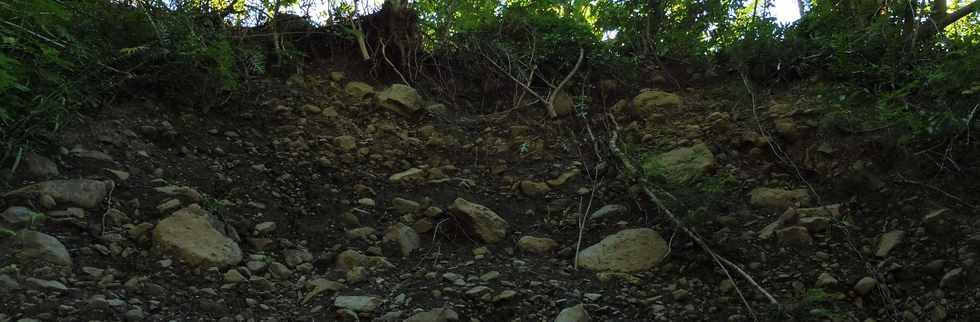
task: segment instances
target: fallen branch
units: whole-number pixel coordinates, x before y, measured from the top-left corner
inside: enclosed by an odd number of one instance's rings
[[[531,79],[528,79],[526,83],[520,81],[494,60],[487,55],[482,53],[483,57],[502,73],[523,88],[530,94],[534,96],[540,101],[545,103],[547,112],[551,118],[556,118],[557,114],[554,107],[554,102],[562,88],[575,74],[580,67],[584,57],[584,49],[580,49],[579,56],[576,63],[573,68],[569,73],[557,86],[553,86],[551,91],[546,97],[538,93],[530,87]],[[533,66],[531,70],[531,75],[533,75]]]
[[[697,232],[685,226],[652,190],[647,180],[642,176],[640,176],[636,169],[623,152],[619,149],[617,144],[618,134],[618,124],[612,131],[609,145],[611,152],[623,163],[628,175],[634,178],[640,182],[647,197],[656,204],[659,209],[668,216],[675,226],[686,234],[708,254],[720,267],[734,284],[736,283],[730,274],[728,268],[730,268],[735,271],[765,296],[773,305],[779,305],[778,301],[767,291],[756,282],[753,277],[748,274],[736,264],[713,251],[711,247],[704,241]],[[753,312],[751,307],[740,291],[736,286],[736,290],[749,311]],[[616,124],[614,118],[612,123]]]

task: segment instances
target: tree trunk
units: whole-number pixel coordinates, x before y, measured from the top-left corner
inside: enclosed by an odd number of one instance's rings
[[[977,0],[962,7],[951,13],[947,13],[946,11],[945,1],[941,0],[934,0],[933,6],[934,5],[932,17],[924,24],[918,33],[920,40],[926,40],[930,39],[943,30],[951,24],[977,11],[980,7],[980,0]],[[942,5],[936,6],[937,2],[942,2]],[[941,8],[942,11],[937,11]]]
[[[801,19],[805,14],[805,7],[804,0],[797,0],[800,17]]]

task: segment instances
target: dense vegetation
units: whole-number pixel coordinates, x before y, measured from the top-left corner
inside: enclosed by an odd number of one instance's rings
[[[219,107],[257,75],[294,73],[323,58],[322,49],[349,51],[365,58],[376,72],[436,93],[459,106],[494,111],[511,107],[466,100],[478,93],[514,92],[513,105],[534,103],[520,88],[546,88],[561,80],[584,53],[583,68],[564,88],[585,103],[599,91],[601,80],[612,80],[631,87],[647,86],[651,77],[646,67],[683,63],[687,80],[712,77],[745,78],[761,85],[775,86],[801,80],[816,80],[830,85],[821,87],[851,121],[905,125],[921,136],[954,134],[972,125],[980,93],[980,21],[977,2],[957,0],[896,2],[816,0],[800,1],[802,18],[789,25],[779,25],[769,12],[770,0],[742,0],[543,0],[539,1],[451,0],[386,1],[380,12],[351,1],[292,0],[79,0],[13,0],[0,3],[0,138],[4,162],[17,157],[24,147],[59,129],[76,111],[103,106],[118,98],[151,96],[201,110]],[[667,83],[679,86],[678,75],[667,73]],[[294,12],[312,12],[306,17],[286,13],[288,7]],[[328,6],[326,15],[308,9]]]

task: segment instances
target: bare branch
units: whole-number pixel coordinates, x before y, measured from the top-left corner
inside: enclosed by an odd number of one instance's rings
[[[579,56],[576,63],[573,68],[565,78],[554,88],[549,96],[548,103],[547,105],[549,114],[553,118],[557,117],[556,111],[554,109],[554,102],[558,94],[561,90],[564,85],[572,78],[579,68],[584,57],[584,49],[580,48]]]
[[[643,176],[639,175],[636,169],[623,152],[619,149],[617,144],[618,134],[618,127],[612,131],[609,143],[610,151],[623,163],[628,175],[637,179],[643,187],[644,191],[647,196],[673,222],[675,226],[686,234],[698,245],[728,274],[728,267],[736,272],[758,290],[773,304],[778,305],[778,301],[766,290],[757,283],[752,276],[747,273],[736,264],[713,251],[711,247],[693,230],[685,226],[651,189],[648,183]],[[742,298],[749,310],[753,311],[744,297]],[[614,118],[610,115],[610,119]]]

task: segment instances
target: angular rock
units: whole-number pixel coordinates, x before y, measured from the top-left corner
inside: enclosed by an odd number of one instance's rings
[[[715,167],[716,163],[715,158],[713,154],[704,143],[699,143],[689,147],[680,148],[645,159],[642,167],[646,173],[664,177],[670,182],[678,184],[689,183],[701,177],[710,170]]]
[[[6,226],[12,228],[24,228],[35,224],[39,224],[45,217],[40,213],[35,212],[29,208],[17,206],[13,206],[6,209],[0,216],[0,227]]]
[[[354,81],[348,83],[345,87],[345,92],[352,97],[360,99],[364,98],[365,96],[374,95],[374,89],[371,85],[361,82]]]
[[[379,105],[394,112],[407,115],[415,112],[420,109],[421,98],[418,93],[414,88],[401,84],[394,84],[377,94]]]
[[[35,177],[39,177],[58,176],[60,173],[58,166],[50,159],[34,152],[26,152],[22,160],[23,165],[29,175]]]
[[[665,108],[675,108],[681,105],[683,103],[679,95],[661,91],[644,91],[639,94],[632,100],[633,112],[637,117],[648,118],[658,113],[662,113]]]
[[[839,282],[834,276],[827,272],[823,272],[818,276],[816,281],[815,286],[819,288],[825,288],[832,287],[836,286]]]
[[[751,190],[750,194],[750,203],[755,206],[761,207],[776,211],[783,211],[798,204],[801,206],[808,206],[811,201],[808,191],[804,189],[789,190],[774,188],[769,188],[762,187]]]
[[[547,181],[547,184],[552,187],[558,187],[563,185],[570,180],[578,176],[582,171],[578,169],[572,169],[560,175],[556,178]]]
[[[336,292],[342,290],[347,287],[343,284],[321,278],[317,278],[307,282],[307,287],[312,289],[304,298],[303,303],[306,303],[313,298],[322,293],[328,291]]]
[[[856,283],[853,289],[859,295],[863,296],[871,292],[877,285],[878,281],[871,277],[864,277]]]
[[[216,230],[209,219],[210,214],[194,203],[190,206],[179,210],[168,217],[160,221],[153,230],[153,239],[158,249],[173,252],[180,258],[191,265],[199,265],[207,267],[217,267],[221,268],[237,264],[242,260],[242,252],[237,243]]]
[[[829,205],[810,208],[800,208],[796,210],[800,217],[824,217],[832,219],[840,218],[841,214],[840,213],[841,204],[832,204],[834,205]]]
[[[313,255],[308,251],[304,249],[288,249],[283,252],[283,256],[286,263],[288,265],[291,267],[295,267],[298,265],[309,262],[313,261]]]
[[[357,141],[353,136],[347,135],[340,136],[334,137],[333,141],[334,145],[344,152],[348,152],[352,151],[357,148]]]
[[[879,241],[877,251],[876,249],[875,255],[882,258],[887,257],[890,252],[898,245],[904,240],[905,232],[901,230],[894,230],[886,233],[882,235]]]
[[[232,283],[237,283],[245,281],[247,279],[236,269],[230,269],[223,275],[224,279],[225,282]]]
[[[557,116],[563,116],[570,115],[575,112],[575,105],[573,97],[565,91],[559,91],[555,96],[553,106],[555,112]]]
[[[524,236],[519,239],[518,244],[518,248],[524,251],[529,253],[540,254],[544,254],[549,253],[558,247],[558,243],[552,239],[548,238],[544,238],[529,236]]]
[[[338,308],[352,310],[350,311],[368,313],[373,312],[384,302],[380,299],[372,296],[338,296],[334,301],[334,306]]]
[[[355,250],[347,250],[337,255],[336,262],[338,268],[344,271],[348,271],[358,266],[362,266],[375,269],[386,268],[394,268],[395,266],[389,262],[384,257],[378,256],[369,256]]]
[[[169,196],[183,196],[189,198],[193,202],[201,202],[204,198],[202,194],[194,189],[189,187],[183,186],[177,186],[171,185],[169,186],[157,187],[153,189],[158,192],[163,193]]]
[[[69,203],[85,208],[95,208],[101,203],[109,191],[115,187],[113,181],[102,181],[83,179],[73,179],[71,180],[57,180],[41,182],[12,191],[2,195],[5,197],[30,197],[36,195],[48,195],[54,198],[58,203]]]
[[[831,221],[830,217],[804,217],[799,219],[799,225],[806,227],[809,231],[816,232],[823,232],[829,229],[831,225]]]
[[[566,308],[561,310],[557,317],[556,316],[555,322],[590,322],[591,320],[590,316],[582,304]]]
[[[439,308],[415,314],[404,321],[405,322],[440,322],[455,321],[459,319],[458,313],[448,308]]]
[[[649,269],[658,265],[662,260],[667,251],[667,243],[658,232],[648,228],[637,228],[624,230],[605,238],[600,242],[581,251],[577,256],[579,266],[595,271],[637,272]]]
[[[924,226],[927,232],[936,236],[942,236],[951,233],[955,227],[949,215],[950,210],[945,208],[943,209],[935,210],[925,215],[922,220]]]
[[[14,256],[19,259],[27,261],[41,261],[46,263],[70,268],[74,263],[67,249],[57,238],[40,232],[25,230],[19,232],[16,238],[11,238],[4,240],[0,244],[0,250],[8,249],[13,249]]]
[[[799,127],[793,119],[789,118],[779,118],[774,121],[774,128],[776,133],[790,141],[796,141],[800,136],[801,132]]]
[[[425,173],[423,170],[416,168],[410,168],[410,169],[394,174],[389,177],[389,182],[396,184],[401,184],[416,183],[420,182],[425,179]]]
[[[391,204],[392,208],[396,211],[401,214],[412,214],[416,213],[420,211],[422,206],[418,202],[402,198],[397,197],[392,199]]]
[[[813,244],[813,240],[806,227],[801,226],[791,226],[776,231],[778,238],[781,243],[793,246],[808,246]]]
[[[49,290],[66,291],[68,290],[67,286],[62,283],[58,281],[50,280],[45,280],[34,278],[26,278],[25,280],[26,284],[38,289],[45,290]]]
[[[7,292],[14,291],[21,289],[21,285],[13,278],[5,274],[0,274],[0,294],[3,294]]]
[[[385,233],[383,240],[385,242],[392,242],[398,244],[401,254],[406,257],[410,255],[412,252],[421,247],[421,241],[417,232],[413,229],[401,223],[396,223],[388,228]]]
[[[503,239],[506,235],[509,224],[501,217],[487,207],[471,202],[461,198],[457,198],[454,202],[450,209],[476,237],[487,243],[494,243]]]
[[[600,208],[591,214],[589,218],[593,220],[628,212],[629,208],[626,206],[618,204],[609,204],[611,205],[606,205]]]
[[[552,189],[546,183],[527,180],[522,180],[519,185],[521,191],[524,195],[532,197],[543,195],[549,192]]]
[[[951,270],[945,274],[940,281],[940,288],[960,288],[964,286],[963,284],[965,275],[963,272],[963,268],[956,268]]]

